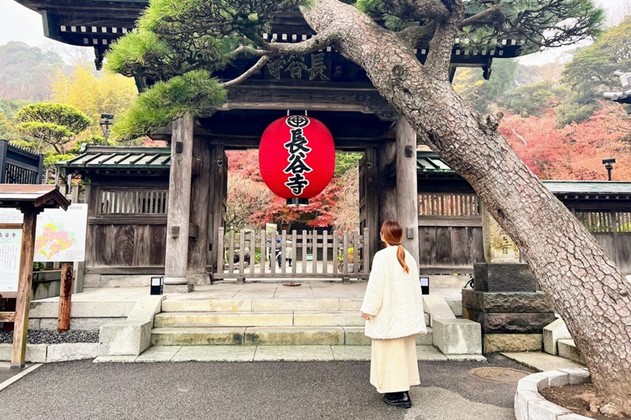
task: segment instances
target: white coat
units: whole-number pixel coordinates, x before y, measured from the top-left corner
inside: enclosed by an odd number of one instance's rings
[[[416,262],[409,252],[405,251],[405,260],[410,272],[405,273],[396,256],[398,246],[389,246],[382,250],[378,251],[375,255],[364,298],[360,311],[372,316],[372,320],[366,321],[365,330],[365,335],[374,339],[391,339],[405,337],[419,333],[425,333],[426,330],[418,268]]]

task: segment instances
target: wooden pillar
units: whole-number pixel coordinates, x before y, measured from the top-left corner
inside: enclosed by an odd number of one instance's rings
[[[166,241],[164,291],[168,293],[179,292],[188,292],[192,291],[192,285],[188,284],[187,276],[190,210],[192,166],[193,134],[193,119],[189,114],[173,121],[173,128],[171,144],[171,154],[167,224],[167,236]]]
[[[375,233],[379,242],[379,230],[384,220],[398,220],[397,210],[396,171],[396,145],[395,141],[388,141],[381,146],[379,153],[378,171],[379,189],[379,219],[377,229]],[[381,248],[376,248],[375,251],[379,250]]]
[[[366,148],[364,157],[360,164],[360,194],[360,212],[362,212],[360,219],[360,232],[368,228],[369,236],[369,255],[365,255],[364,258],[371,262],[375,253],[380,249],[379,244],[380,238],[378,233],[380,228],[379,211],[379,198],[381,194],[379,190],[379,162],[377,150],[372,148]]]
[[[11,361],[11,367],[23,367],[25,363],[27,337],[32,285],[32,273],[34,252],[36,221],[38,210],[33,208],[28,211],[24,211],[24,216],[22,230],[22,237],[19,278],[14,326],[13,343]]]
[[[209,284],[209,279],[207,271],[208,259],[208,215],[210,184],[210,152],[208,144],[205,139],[198,137],[193,137],[193,166],[194,170],[191,191],[191,201],[190,224],[192,231],[189,232],[189,243],[188,266],[187,277],[192,280],[195,284]]]
[[[223,145],[213,145],[210,149],[210,191],[208,211],[208,247],[210,255],[209,262],[213,270],[217,269],[219,237],[219,228],[223,227],[225,217],[227,194],[227,168],[228,164]]]
[[[397,217],[399,222],[403,228],[403,237],[402,244],[412,255],[416,260],[418,265],[419,259],[418,216],[417,166],[416,149],[416,133],[406,120],[402,116],[397,123],[396,134],[396,163]]]

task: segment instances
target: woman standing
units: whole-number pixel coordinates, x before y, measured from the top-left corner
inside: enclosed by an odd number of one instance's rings
[[[374,257],[360,316],[366,320],[365,334],[372,339],[370,382],[379,392],[384,394],[384,403],[405,408],[410,408],[412,404],[408,392],[411,386],[420,384],[415,335],[426,331],[418,269],[415,259],[401,245],[403,231],[398,222],[388,220],[383,223],[380,233],[382,241],[386,244],[386,248],[377,252]]]

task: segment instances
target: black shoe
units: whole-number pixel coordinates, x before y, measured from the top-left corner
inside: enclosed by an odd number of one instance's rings
[[[383,399],[386,404],[403,408],[411,408],[412,404],[408,392],[399,392],[397,393],[386,393],[383,397]]]

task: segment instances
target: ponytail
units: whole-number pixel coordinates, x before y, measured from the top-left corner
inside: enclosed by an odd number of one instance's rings
[[[409,273],[409,268],[405,261],[405,251],[402,245],[398,243],[397,248],[397,258],[405,273]]]

